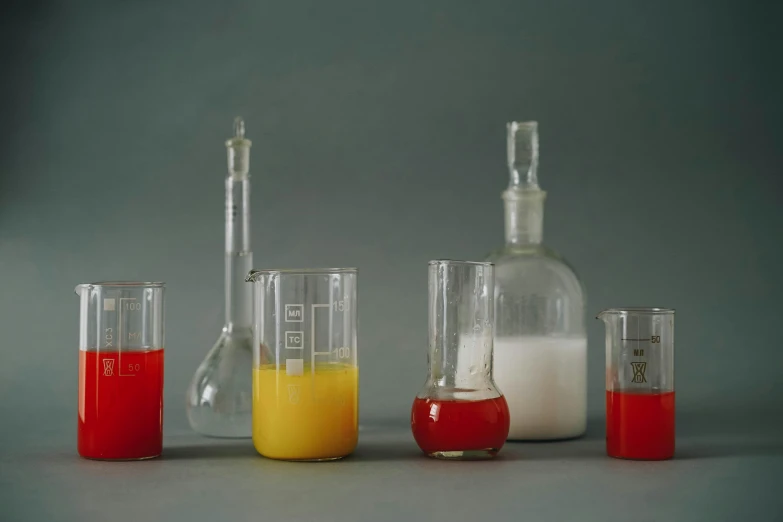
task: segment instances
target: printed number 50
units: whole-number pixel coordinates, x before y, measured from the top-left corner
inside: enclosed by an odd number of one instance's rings
[[[140,364],[128,364],[128,371],[132,371],[130,372],[136,371],[136,372],[140,371]]]

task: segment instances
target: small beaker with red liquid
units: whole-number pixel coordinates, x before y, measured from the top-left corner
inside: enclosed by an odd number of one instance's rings
[[[445,459],[477,459],[494,457],[502,447],[508,434],[510,421],[508,406],[505,399],[494,383],[492,376],[494,305],[494,265],[489,263],[438,260],[429,262],[429,329],[428,376],[425,385],[413,403],[411,421],[413,436],[424,453],[431,457]]]
[[[606,438],[607,454],[612,457],[636,460],[664,460],[674,457],[675,447],[674,327],[674,310],[659,308],[625,308],[604,310],[598,316],[606,325]]]
[[[75,290],[80,299],[78,422],[78,454],[85,458],[107,460],[140,460],[160,456],[162,449],[164,359],[164,283],[130,282],[101,282],[78,285]]]

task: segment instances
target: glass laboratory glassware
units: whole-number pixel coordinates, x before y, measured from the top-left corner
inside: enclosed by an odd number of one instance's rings
[[[252,299],[251,288],[244,283],[245,276],[252,267],[253,257],[250,247],[250,201],[249,156],[251,141],[244,137],[245,129],[243,120],[239,117],[235,121],[235,136],[226,142],[229,174],[225,181],[226,195],[225,230],[225,311],[226,321],[220,336],[194,374],[186,395],[186,411],[191,428],[203,435],[214,437],[237,438],[249,438],[251,434],[252,402],[252,382],[251,378],[252,360]]]
[[[318,461],[339,459],[352,453],[358,441],[357,285],[357,270],[353,268],[329,268],[293,270],[253,270],[246,280],[253,283],[255,310],[253,354],[253,445],[261,455],[272,459]]]
[[[606,332],[606,440],[607,454],[612,457],[638,460],[665,460],[673,457],[675,446],[674,332],[674,310],[659,308],[626,308],[604,310],[597,317],[605,322]]]
[[[543,210],[546,193],[539,186],[537,177],[538,157],[538,122],[512,122],[507,125],[510,183],[504,194],[506,245],[490,254],[487,260],[495,263],[495,338],[494,343],[495,381],[507,400],[511,415],[510,440],[548,440],[578,437],[586,431],[587,401],[587,340],[585,326],[585,292],[582,283],[570,265],[557,253],[542,244]]]
[[[419,447],[430,457],[445,459],[477,459],[494,457],[503,446],[509,431],[509,412],[505,399],[493,381],[493,306],[494,268],[492,264],[444,260],[436,260],[429,263],[429,333],[428,374],[426,383],[414,401],[411,416],[412,432]]]
[[[164,283],[150,282],[98,282],[78,285],[75,290],[80,299],[78,425],[78,453],[84,458],[110,460],[140,460],[160,456],[162,448],[164,357]]]

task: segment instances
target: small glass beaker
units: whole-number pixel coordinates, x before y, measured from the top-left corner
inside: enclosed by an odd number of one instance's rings
[[[100,282],[78,285],[75,290],[80,299],[78,430],[78,452],[84,458],[113,460],[139,460],[160,456],[162,448],[164,357],[164,283],[130,282]]]
[[[493,368],[494,264],[443,260],[429,262],[429,347],[428,358],[429,374],[424,387],[414,400],[411,417],[411,425],[415,440],[424,453],[431,457],[446,459],[470,459],[494,457],[503,446],[509,431],[510,420],[508,407],[505,399],[494,383],[492,375]]]
[[[357,270],[353,268],[278,270],[253,270],[246,280],[254,283],[253,402],[253,443],[258,452],[268,458],[287,460],[333,460],[349,455],[355,449],[358,439],[357,290]]]
[[[613,457],[638,460],[661,460],[673,458],[675,445],[674,329],[674,310],[659,308],[625,308],[604,310],[598,316],[606,325],[606,436],[607,454]]]

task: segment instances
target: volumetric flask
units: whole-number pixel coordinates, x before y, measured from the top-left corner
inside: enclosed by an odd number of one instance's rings
[[[674,455],[675,441],[674,332],[674,310],[658,308],[605,309],[598,316],[606,325],[606,434],[607,454],[612,457],[643,460],[661,460],[670,458]]]
[[[504,444],[509,432],[510,420],[508,407],[505,399],[494,383],[492,374],[493,366],[494,264],[443,260],[429,262],[429,329],[428,376],[425,385],[414,401],[411,416],[411,424],[414,437],[421,450],[431,457],[446,459],[470,459],[494,457]]]
[[[253,270],[246,280],[254,283],[253,402],[253,443],[258,452],[265,457],[286,460],[331,460],[344,457],[353,451],[358,440],[357,291],[357,270],[353,268],[278,270]]]
[[[78,285],[75,290],[80,300],[78,431],[78,453],[85,458],[113,460],[133,460],[153,458],[161,455],[164,369],[164,283],[130,282],[101,282]]]

